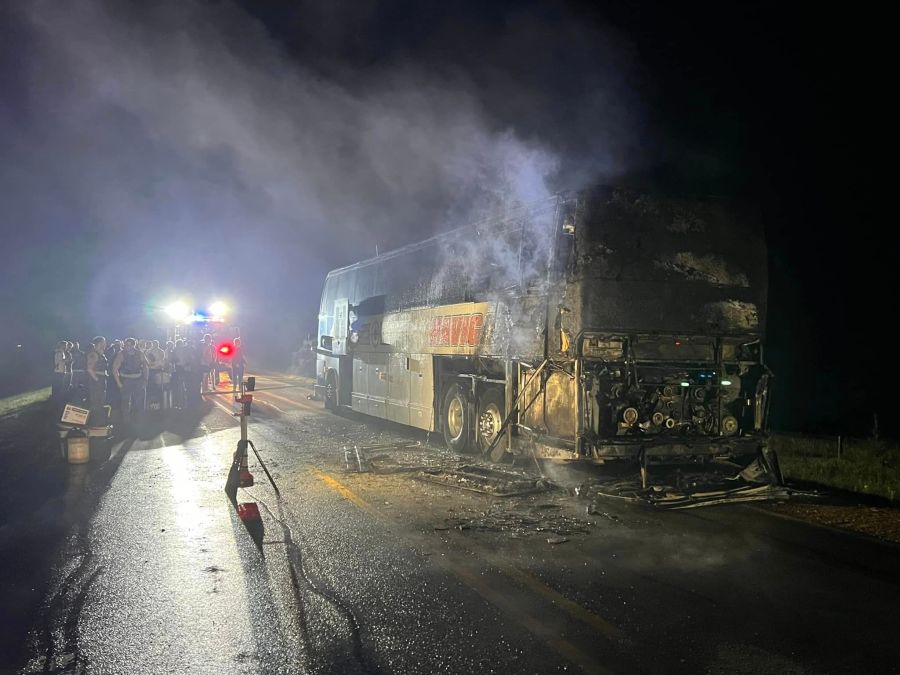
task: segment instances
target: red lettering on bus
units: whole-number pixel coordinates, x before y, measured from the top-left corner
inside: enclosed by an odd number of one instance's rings
[[[430,344],[434,346],[440,345],[441,329],[441,316],[437,316],[432,318],[432,322]]]
[[[450,316],[433,316],[430,331],[430,345],[435,346],[465,346],[474,347],[479,344],[484,324],[484,316],[480,314],[465,314]]]
[[[468,344],[473,347],[478,345],[483,326],[483,316],[480,314],[476,314],[471,316],[468,327]]]
[[[460,346],[466,343],[468,335],[469,315],[452,316],[452,323],[450,343],[453,346]]]

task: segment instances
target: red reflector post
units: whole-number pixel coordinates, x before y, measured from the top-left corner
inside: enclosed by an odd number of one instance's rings
[[[237,505],[237,513],[241,521],[257,521],[261,519],[257,503],[253,502],[241,503]]]

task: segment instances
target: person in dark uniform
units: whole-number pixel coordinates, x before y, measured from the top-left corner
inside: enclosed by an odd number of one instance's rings
[[[144,410],[146,401],[146,390],[148,378],[148,366],[145,356],[137,347],[137,341],[133,338],[127,338],[124,343],[124,349],[118,353],[112,367],[112,373],[120,392],[123,422],[127,424],[131,423],[133,419],[141,416]]]
[[[232,378],[232,385],[234,391],[239,388],[244,375],[245,362],[241,339],[236,337],[233,344],[234,349],[231,360]]]
[[[92,339],[92,348],[86,356],[86,366],[90,415],[90,423],[94,426],[101,426],[107,423],[105,407],[108,363],[105,355],[106,341],[104,337],[99,336]]]

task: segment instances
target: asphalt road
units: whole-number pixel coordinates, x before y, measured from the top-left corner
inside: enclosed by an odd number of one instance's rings
[[[562,490],[502,498],[419,480],[412,468],[454,465],[463,459],[428,445],[425,434],[328,414],[291,380],[260,377],[249,434],[281,489],[279,498],[252,457],[256,486],[238,491],[238,502],[257,502],[263,520],[247,528],[222,490],[240,432],[223,395],[202,417],[164,422],[136,439],[114,445],[110,459],[92,468],[70,466],[68,495],[93,486],[97,497],[76,517],[56,551],[41,611],[30,617],[25,672],[152,673],[548,673],[739,673],[900,672],[900,549],[777,517],[758,507],[733,505],[666,513],[625,502],[609,501],[588,514],[585,501]],[[357,472],[354,445],[377,471]],[[422,447],[365,449],[393,443],[421,443]]]

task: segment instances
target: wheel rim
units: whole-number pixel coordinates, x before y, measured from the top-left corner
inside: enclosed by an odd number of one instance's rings
[[[326,400],[330,402],[334,401],[335,395],[335,386],[334,379],[329,376],[326,382],[326,386],[325,391]]]
[[[455,440],[461,436],[464,424],[464,412],[463,405],[458,396],[454,396],[450,402],[448,407],[447,420],[448,430],[451,438]]]
[[[502,425],[502,415],[497,405],[493,403],[489,403],[481,413],[479,417],[479,434],[482,444],[482,448],[485,453],[494,441],[498,434]]]

